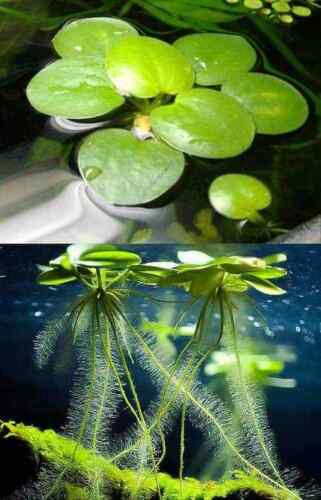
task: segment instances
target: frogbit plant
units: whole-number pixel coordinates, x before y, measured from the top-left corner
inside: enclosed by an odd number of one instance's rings
[[[201,363],[222,343],[235,357],[233,373],[229,379],[231,395],[239,416],[239,421],[247,441],[247,445],[239,438],[245,448],[253,445],[255,466],[265,474],[291,497],[296,498],[297,494],[288,490],[278,469],[273,448],[273,438],[269,431],[260,394],[255,388],[252,377],[249,379],[243,368],[242,351],[244,347],[238,328],[240,304],[253,302],[247,293],[251,288],[266,295],[281,295],[287,292],[276,285],[271,280],[286,276],[286,270],[273,265],[286,261],[285,254],[276,254],[263,259],[235,256],[214,258],[200,252],[191,251],[177,253],[181,264],[169,262],[135,266],[135,273],[142,282],[150,285],[183,287],[191,296],[191,300],[183,314],[184,318],[196,302],[201,306],[192,340],[187,344],[194,353],[190,360],[190,370],[198,364],[201,355]],[[223,434],[223,441],[228,441],[228,448],[235,460],[235,450],[232,437]],[[184,414],[182,414],[181,433],[184,434]]]
[[[144,204],[156,199],[174,186],[183,174],[185,162],[184,155],[212,159],[223,159],[238,156],[251,146],[256,134],[276,135],[292,132],[304,124],[308,116],[308,103],[298,90],[282,79],[257,71],[251,72],[257,63],[256,51],[246,39],[238,35],[218,33],[205,33],[185,35],[171,44],[155,38],[139,35],[133,27],[122,20],[111,18],[89,18],[74,21],[64,26],[53,38],[53,46],[60,59],[48,65],[33,78],[27,87],[27,96],[34,108],[45,114],[75,120],[106,120],[106,127],[90,134],[81,142],[78,154],[78,166],[83,178],[95,192],[109,203],[124,205]]]
[[[163,277],[155,276],[155,282],[162,286],[176,285],[184,287],[192,296],[191,306],[195,303],[200,303],[200,310],[194,334],[197,352],[202,351],[208,353],[214,352],[220,343],[234,355],[235,361],[233,372],[229,379],[229,384],[233,401],[239,416],[239,421],[247,440],[256,447],[256,465],[269,475],[279,484],[286,488],[277,466],[273,448],[273,439],[268,429],[260,395],[253,385],[253,380],[247,374],[243,367],[244,357],[242,353],[244,346],[238,327],[242,301],[245,304],[252,300],[247,295],[248,290],[253,289],[267,295],[281,295],[287,292],[275,284],[271,280],[283,277],[286,273],[285,269],[272,265],[285,261],[287,257],[283,254],[276,254],[263,259],[235,256],[214,258],[200,252],[191,251],[187,252],[179,252],[178,256],[182,263],[174,266],[169,263],[163,264],[167,269],[167,275]]]
[[[244,229],[245,224],[251,223],[255,228],[257,237],[262,236],[269,238],[276,234],[286,233],[287,231],[278,227],[277,223],[263,215],[260,211],[269,207],[272,201],[272,196],[270,190],[263,182],[252,176],[243,174],[226,174],[218,177],[212,182],[209,188],[209,199],[211,204],[216,212],[225,217],[237,221],[240,232]]]
[[[65,366],[69,353],[74,351],[76,367],[75,378],[67,422],[61,444],[62,459],[56,456],[53,448],[59,449],[59,439],[50,433],[52,442],[42,449],[52,457],[42,469],[39,486],[43,499],[55,499],[67,494],[76,472],[82,471],[76,495],[69,498],[80,498],[80,489],[87,500],[101,500],[112,497],[116,480],[123,472],[128,498],[151,498],[189,500],[191,496],[190,483],[184,480],[184,464],[186,440],[185,423],[187,417],[202,428],[215,445],[226,447],[231,457],[230,468],[225,471],[223,483],[218,483],[216,495],[211,483],[195,490],[199,498],[215,498],[229,492],[227,478],[232,478],[235,470],[266,485],[271,498],[285,500],[300,499],[300,495],[287,487],[280,475],[272,453],[272,439],[265,424],[262,404],[258,404],[250,390],[242,368],[241,340],[237,325],[239,315],[237,297],[242,296],[251,288],[267,294],[278,295],[286,292],[270,281],[285,275],[287,271],[272,264],[286,260],[284,255],[269,256],[264,259],[240,257],[210,257],[199,252],[179,252],[180,262],[156,262],[142,263],[139,254],[109,245],[71,245],[64,254],[42,267],[38,280],[40,284],[59,286],[78,281],[83,285],[84,291],[59,319],[49,322],[36,340],[36,359],[40,367],[45,366],[55,351],[64,359],[57,365]],[[178,326],[196,302],[201,306],[194,333],[174,360],[164,357],[159,343],[153,341],[153,335],[136,327],[127,312],[126,297],[141,296],[146,300],[161,301],[145,290],[181,286],[192,299],[186,301],[178,322]],[[206,359],[216,348],[220,341],[236,355],[235,376],[229,381],[234,403],[243,417],[237,430],[231,428],[231,416],[229,410],[219,396],[211,394],[203,385],[197,382],[197,376]],[[158,472],[166,453],[166,434],[179,416],[179,486],[174,496],[167,495],[164,485],[165,477]],[[136,384],[137,366],[150,373],[155,383],[156,394],[149,408],[144,408]],[[134,421],[125,437],[110,439],[112,422],[123,404]],[[36,433],[40,441],[47,438],[30,429],[21,429],[22,433]],[[218,325],[213,322],[213,311],[219,311]],[[243,481],[238,490],[246,489],[249,483]],[[136,471],[132,475],[127,468]],[[12,432],[18,428],[11,426]]]

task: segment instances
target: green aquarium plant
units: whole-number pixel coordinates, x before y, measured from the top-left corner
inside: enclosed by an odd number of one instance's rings
[[[271,135],[289,133],[301,127],[307,119],[309,111],[306,99],[293,85],[277,77],[259,72],[252,72],[257,62],[256,51],[249,41],[237,34],[211,33],[189,34],[177,39],[173,44],[148,36],[141,36],[127,21],[111,18],[89,18],[74,21],[62,27],[53,39],[53,47],[60,58],[43,69],[32,79],[27,88],[28,99],[34,108],[45,114],[75,120],[106,120],[103,128],[88,135],[79,145],[78,164],[81,175],[97,194],[110,203],[124,205],[135,205],[147,203],[158,198],[177,183],[184,171],[185,156],[212,159],[225,159],[240,155],[251,146],[256,134]]]
[[[248,384],[255,388],[256,401],[259,395],[260,401],[266,403],[266,387],[272,387],[278,390],[288,390],[296,387],[296,380],[292,378],[285,378],[282,374],[287,364],[296,360],[295,353],[286,346],[271,344],[265,341],[246,338],[243,343],[243,347],[240,356],[243,372]],[[213,393],[218,394],[227,402],[231,410],[231,425],[235,427],[235,433],[242,423],[242,416],[239,405],[235,405],[231,390],[235,370],[236,360],[235,353],[222,346],[212,353],[204,367],[204,372],[207,378],[207,385]],[[200,449],[192,463],[193,471],[196,467],[200,472],[199,476],[202,480],[209,479],[218,471],[224,471],[229,469],[233,463],[233,456],[226,447],[222,447],[217,453],[209,456],[208,460],[204,460],[204,451]],[[246,331],[242,326],[242,332]],[[255,325],[258,326],[258,320]]]
[[[34,427],[16,423],[12,421],[6,422],[0,422],[0,430],[5,431],[5,438],[15,438],[29,445],[33,451],[45,461],[57,467],[64,466],[70,468],[72,463],[73,479],[65,483],[65,500],[88,500],[88,489],[78,484],[90,481],[91,475],[100,472],[106,487],[115,496],[105,498],[128,498],[135,487],[137,479],[137,473],[129,469],[120,469],[101,456],[97,456],[88,448],[79,447],[79,453],[74,455],[75,442],[50,430],[42,431]],[[286,500],[287,498],[281,491],[277,491],[271,486],[260,480],[254,475],[247,475],[239,471],[233,478],[220,483],[212,481],[201,482],[193,478],[185,478],[183,482],[184,493],[183,500],[190,500],[196,498],[200,500],[208,500],[225,498],[233,494],[240,494],[250,491],[257,494],[261,498],[266,498],[278,500]],[[174,500],[180,497],[180,481],[164,473],[159,473],[158,477],[163,493],[163,498]],[[140,498],[147,499],[157,496],[157,486],[153,474],[146,473],[144,484],[139,492]]]
[[[262,215],[261,210],[267,209],[271,205],[272,197],[270,190],[263,182],[252,176],[244,174],[226,174],[218,177],[212,182],[209,188],[209,199],[212,206],[216,212],[225,217],[239,222],[239,228],[242,232],[245,224],[249,223],[255,227],[257,235],[263,235],[269,238],[275,234],[281,234],[286,232],[286,230],[279,228],[275,221],[267,217]]]
[[[214,351],[221,342],[235,357],[235,363],[234,372],[229,381],[232,396],[240,417],[240,423],[247,440],[257,447],[256,458],[260,467],[273,477],[275,481],[284,484],[279,472],[274,455],[273,444],[273,439],[269,434],[259,392],[253,388],[252,380],[243,368],[244,356],[242,358],[243,340],[238,330],[238,326],[242,302],[248,303],[247,291],[252,288],[262,293],[270,295],[281,295],[286,292],[274,284],[271,280],[285,276],[286,272],[283,268],[273,266],[272,264],[282,262],[286,259],[285,255],[274,255],[265,259],[236,257],[221,257],[213,258],[199,252],[192,251],[179,253],[181,264],[171,269],[171,274],[158,281],[159,284],[182,286],[190,292],[194,302],[200,303],[201,307],[194,334],[197,350],[209,353]],[[215,313],[219,318],[215,328]]]
[[[140,256],[132,252],[122,251],[107,245],[81,246],[69,246],[67,252],[41,269],[39,283],[45,285],[61,285],[78,280],[85,286],[86,291],[76,303],[71,306],[63,317],[48,324],[43,332],[37,337],[35,349],[37,362],[40,368],[44,366],[55,348],[59,347],[59,337],[63,334],[61,353],[56,364],[60,370],[66,363],[66,358],[71,349],[76,351],[76,359],[78,368],[65,433],[75,439],[75,455],[79,446],[89,447],[94,453],[103,453],[108,447],[107,429],[116,411],[119,398],[123,399],[137,420],[140,431],[144,430],[147,437],[146,425],[127,362],[127,358],[131,359],[131,350],[126,333],[126,319],[122,305],[126,295],[126,278],[131,266],[140,262]],[[52,472],[44,470],[42,480],[45,498],[58,498],[64,489],[66,476],[69,471],[67,467],[63,467],[49,484]],[[88,490],[88,498],[99,499],[104,498],[102,474],[98,471],[92,475]],[[133,399],[132,404],[124,388],[124,383],[129,384]],[[147,449],[154,459],[152,439],[147,439]]]
[[[297,3],[292,0],[285,1],[271,0],[174,0],[133,0],[132,5],[138,6],[163,23],[177,29],[190,29],[202,32],[210,31],[217,32],[226,32],[230,27],[230,32],[243,31],[246,25],[250,26],[250,31],[261,37],[268,39],[270,44],[278,51],[290,66],[299,74],[313,80],[313,78],[291,48],[290,44],[285,41],[283,35],[284,28],[310,16],[314,10],[318,14],[319,4],[313,0],[306,0]]]
[[[43,368],[52,358],[55,369],[65,370],[69,362],[75,367],[74,382],[66,425],[61,436],[51,431],[42,432],[35,428],[9,423],[4,424],[10,434],[28,442],[44,461],[35,491],[47,500],[60,498],[101,500],[115,497],[178,500],[224,498],[233,492],[241,496],[247,491],[256,492],[260,497],[282,500],[300,499],[299,493],[287,487],[278,469],[273,450],[273,439],[266,422],[263,401],[258,401],[258,394],[243,368],[243,350],[246,346],[238,329],[241,312],[240,298],[248,302],[247,291],[251,289],[270,295],[279,295],[286,292],[271,281],[285,276],[286,270],[274,265],[285,261],[285,255],[279,254],[264,258],[228,256],[212,257],[200,252],[179,252],[179,262],[142,262],[139,254],[109,245],[72,245],[59,257],[40,269],[39,285],[64,286],[77,281],[84,288],[75,303],[67,305],[66,312],[49,323],[36,339],[35,352],[38,365]],[[127,305],[127,298],[134,297],[160,305],[172,300],[159,298],[152,293],[160,287],[171,291],[182,286],[187,299],[183,303],[175,301],[180,313],[176,322],[178,335],[185,319],[193,307],[199,306],[198,318],[193,332],[189,332],[189,340],[177,354],[169,357],[155,337],[160,333],[136,325]],[[230,459],[219,481],[200,483],[197,479],[185,479],[185,454],[188,441],[186,426],[187,417],[202,429],[216,448],[214,454],[226,449]],[[231,425],[231,411],[219,395],[210,393],[198,379],[198,375],[220,343],[236,356],[233,374],[228,380],[231,396],[240,417],[238,426]],[[174,479],[159,471],[167,450],[166,434],[178,419],[179,453],[178,478]],[[137,367],[150,374],[155,385],[155,396],[150,404],[143,403],[137,385]],[[117,439],[112,435],[111,424],[124,409],[133,417],[126,434]]]
[[[297,356],[289,349],[284,346],[277,346],[274,348],[263,342],[252,342],[247,342],[246,351],[241,354],[244,371],[249,379],[261,385],[282,388],[294,388],[296,385],[296,379],[280,377],[285,368],[286,363],[295,361]],[[225,349],[214,351],[204,369],[204,373],[209,377],[214,378],[219,375],[227,377],[234,368],[236,359],[234,354]]]

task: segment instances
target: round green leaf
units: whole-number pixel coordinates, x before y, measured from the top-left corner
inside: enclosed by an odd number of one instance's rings
[[[151,98],[161,93],[174,95],[192,88],[194,81],[194,73],[191,65],[184,55],[175,48],[167,43],[157,39],[149,37],[139,37],[127,36],[112,47],[107,58],[107,70],[109,77],[121,95],[131,95],[140,98]]]
[[[57,53],[62,57],[68,57],[72,58],[82,56],[94,56],[104,58],[108,52],[112,44],[116,42],[122,37],[129,34],[138,35],[137,31],[128,23],[119,19],[104,17],[79,19],[65,25],[58,32],[53,39],[53,45]]]
[[[55,268],[43,272],[39,275],[37,280],[38,284],[49,286],[57,286],[77,280],[77,277],[74,272],[65,269],[59,268]]]
[[[218,85],[230,78],[252,69],[256,61],[256,52],[252,46],[243,38],[237,35],[205,33],[200,33],[183,36],[175,42],[174,46],[186,56],[192,65],[196,75],[196,83],[200,85]]]
[[[237,99],[253,116],[258,133],[273,135],[291,132],[297,129],[303,125],[307,119],[309,112],[307,101],[297,89],[285,81],[274,76],[260,73],[248,73],[241,77],[233,78],[224,83],[222,88],[222,92]]]
[[[76,59],[65,59],[59,60],[47,66],[34,77],[30,82],[27,88],[27,96],[30,102],[35,109],[45,114],[52,116],[56,116],[73,119],[86,119],[101,116],[109,112],[123,104],[124,100],[121,96],[116,93],[107,77],[103,63],[99,60],[89,57],[83,57]]]
[[[178,180],[184,171],[184,155],[170,148],[165,144],[153,139],[142,141],[138,139],[129,131],[118,129],[110,129],[95,132],[87,137],[82,144],[79,151],[78,162],[82,176],[92,187],[95,191],[109,203],[125,205],[134,205],[143,204],[158,198],[172,187]]]
[[[238,220],[251,218],[256,212],[269,206],[271,202],[271,194],[267,186],[254,177],[241,174],[227,174],[218,177],[212,183],[209,190],[209,196],[210,202],[216,211],[222,215],[232,219]]]
[[[136,264],[140,264],[141,260],[140,256],[134,253],[119,249],[113,245],[103,244],[91,245],[93,244],[76,244],[68,247],[67,251],[70,259],[75,265],[79,265],[91,267],[101,267],[113,269],[122,269]]]
[[[254,123],[249,113],[236,100],[217,91],[206,89],[194,89],[177,96],[175,103],[154,109],[151,114],[152,128],[156,135],[175,148],[188,154],[206,158],[226,158],[238,155],[245,151],[252,143],[255,133]]]

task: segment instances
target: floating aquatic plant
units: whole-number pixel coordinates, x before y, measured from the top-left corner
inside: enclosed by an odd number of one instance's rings
[[[131,25],[119,19],[103,18],[90,18],[73,21],[62,28],[53,39],[53,45],[60,59],[47,66],[32,79],[27,88],[27,95],[32,105],[40,112],[69,119],[107,119],[106,128],[92,133],[80,145],[78,156],[79,169],[85,181],[109,203],[135,205],[149,202],[159,197],[176,184],[184,170],[184,155],[213,159],[223,159],[240,155],[252,145],[256,133],[273,135],[291,132],[301,127],[308,117],[308,105],[303,95],[290,84],[274,76],[250,72],[256,64],[256,51],[246,39],[234,34],[204,33],[187,35],[170,44],[155,38],[140,35]]]
[[[201,253],[192,251],[178,253],[183,264],[173,267],[174,274],[166,277],[161,282],[167,285],[174,284],[184,286],[196,301],[202,304],[194,335],[198,348],[206,352],[215,350],[216,346],[221,342],[235,355],[235,364],[234,373],[229,382],[234,403],[238,408],[241,424],[248,441],[256,448],[256,460],[267,474],[271,474],[275,481],[284,484],[277,467],[273,449],[273,439],[269,434],[260,396],[255,390],[243,370],[241,351],[242,340],[238,331],[238,312],[243,296],[251,287],[265,294],[278,295],[286,292],[273,284],[270,279],[280,278],[287,273],[281,268],[276,268],[270,264],[277,262],[281,262],[285,259],[285,255],[276,255],[265,259],[234,257],[223,257],[213,258]],[[213,336],[213,327],[215,314],[219,314],[219,324]]]
[[[258,235],[263,235],[269,238],[274,234],[281,234],[286,232],[286,230],[279,228],[277,223],[263,215],[260,211],[269,207],[272,201],[272,196],[270,190],[263,182],[252,176],[241,174],[227,174],[217,177],[211,184],[209,190],[209,200],[216,212],[230,219],[239,221],[239,229],[243,230],[245,224],[249,223],[254,226]]]
[[[267,208],[271,202],[271,194],[268,188],[260,181],[254,177],[243,174],[225,174],[215,179],[211,185],[209,191],[209,198],[212,205],[215,210],[222,215],[237,220],[248,219],[254,221],[259,217],[258,211]]]
[[[276,499],[299,499],[300,495],[286,486],[277,466],[273,449],[273,440],[266,423],[263,403],[254,387],[249,384],[242,363],[242,337],[238,329],[240,296],[247,300],[247,291],[252,288],[265,294],[278,295],[286,292],[271,281],[285,276],[286,270],[273,265],[287,259],[281,254],[270,256],[265,259],[223,256],[214,258],[199,252],[179,252],[180,262],[142,262],[138,254],[109,245],[71,245],[64,254],[42,267],[38,280],[40,284],[59,286],[78,281],[84,286],[84,291],[62,316],[48,323],[36,340],[36,360],[41,368],[57,353],[56,366],[65,368],[71,351],[76,363],[75,377],[64,437],[59,437],[51,431],[43,434],[35,428],[6,424],[10,431],[30,443],[46,459],[37,488],[46,500],[66,494],[71,498],[99,500],[113,497],[113,491],[125,489],[129,498],[152,498],[155,494],[160,498],[186,500],[192,496],[208,499],[249,488]],[[161,301],[140,286],[151,288],[149,292],[158,287],[183,287],[190,298],[182,307],[177,324],[177,334],[181,333],[182,320],[197,303],[200,307],[194,332],[189,332],[189,340],[175,358],[163,352],[161,343],[155,341],[155,332],[135,326],[127,313],[126,298],[133,296],[156,302]],[[188,444],[185,428],[186,418],[190,418],[205,431],[214,445],[213,454],[225,448],[231,458],[222,482],[201,484],[195,480],[184,480],[185,448]],[[235,355],[236,362],[229,383],[233,402],[241,418],[238,426],[232,425],[231,412],[220,397],[212,394],[197,380],[199,371],[220,343]],[[178,417],[179,423],[179,478],[174,480],[158,471],[166,453],[166,434]],[[142,405],[133,370],[138,366],[151,374],[155,384],[155,398],[147,409]],[[120,441],[110,438],[110,424],[117,416],[122,403],[130,413],[134,422]],[[237,483],[232,482],[236,470],[242,470]],[[213,322],[215,313],[220,318]]]

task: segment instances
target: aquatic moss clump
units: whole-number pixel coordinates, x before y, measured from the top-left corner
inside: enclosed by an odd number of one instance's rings
[[[68,468],[68,474],[77,480],[77,484],[65,481],[65,495],[68,500],[79,500],[87,498],[86,487],[78,485],[85,485],[94,476],[98,474],[103,478],[106,494],[105,498],[115,498],[111,495],[126,499],[132,498],[135,492],[136,498],[149,499],[157,495],[157,486],[154,474],[150,471],[139,472],[126,469],[121,469],[102,456],[96,454],[91,450],[78,445],[76,454],[75,452],[75,441],[60,435],[51,429],[43,431],[35,427],[9,421],[10,422],[2,422],[0,428],[6,432],[6,437],[14,437],[27,443],[36,454],[40,455],[41,459],[57,469]],[[220,482],[209,481],[201,482],[192,478],[185,478],[183,482],[183,496],[180,496],[181,488],[180,481],[164,473],[158,473],[158,478],[163,500],[193,500],[210,500],[216,498],[226,498],[233,493],[252,492],[266,498],[278,500],[285,500],[289,498],[286,492],[277,489],[263,482],[254,475],[248,475],[243,472],[236,472],[233,479]],[[141,485],[137,491],[137,482]],[[137,474],[142,476],[138,481]]]

